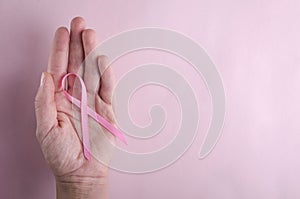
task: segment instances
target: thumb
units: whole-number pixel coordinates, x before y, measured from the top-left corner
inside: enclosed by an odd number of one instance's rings
[[[53,80],[52,75],[46,72],[43,72],[41,78],[40,87],[39,85],[38,91],[35,98],[35,109],[37,125],[37,129],[36,134],[38,141],[41,141],[54,126],[57,125],[57,113],[55,101],[54,97],[55,91],[54,81]]]

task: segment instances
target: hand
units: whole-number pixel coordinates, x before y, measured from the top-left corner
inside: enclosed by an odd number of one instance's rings
[[[43,73],[40,86],[35,99],[35,106],[37,125],[36,135],[44,156],[55,176],[57,185],[57,198],[107,198],[107,167],[99,162],[93,156],[90,161],[86,160],[83,154],[83,149],[82,144],[79,138],[80,133],[76,127],[80,127],[80,121],[74,117],[74,108],[64,95],[60,83],[61,79],[66,73],[73,72],[81,75],[87,88],[89,103],[96,111],[111,123],[115,124],[111,103],[112,92],[114,85],[114,78],[112,68],[108,67],[100,76],[99,70],[104,70],[97,68],[106,65],[107,59],[101,55],[98,59],[98,67],[85,65],[84,71],[80,66],[85,58],[96,46],[98,42],[97,36],[94,30],[89,29],[85,29],[85,20],[79,17],[72,19],[70,35],[67,28],[63,27],[58,28],[55,34],[48,64],[47,72]],[[92,121],[90,127],[90,134],[95,133],[100,129],[113,139],[111,135]],[[68,78],[68,92],[72,93],[76,84],[75,78]]]

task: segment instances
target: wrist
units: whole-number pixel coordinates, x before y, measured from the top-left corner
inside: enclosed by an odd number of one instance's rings
[[[70,176],[66,177],[56,177],[56,181],[57,199],[78,199],[82,198],[91,199],[104,199],[108,198],[107,189],[108,184],[108,180],[107,177],[95,177]]]

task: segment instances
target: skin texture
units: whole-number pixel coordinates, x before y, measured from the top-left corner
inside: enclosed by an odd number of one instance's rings
[[[66,27],[61,27],[57,29],[54,37],[48,63],[47,72],[42,73],[41,83],[35,99],[35,106],[37,125],[36,135],[44,156],[56,179],[57,194],[57,198],[108,198],[107,191],[107,180],[108,168],[102,164],[93,157],[90,161],[86,160],[83,154],[82,145],[75,126],[80,126],[80,121],[74,117],[72,106],[70,102],[64,96],[60,83],[62,76],[69,72],[74,72],[81,75],[87,88],[88,94],[89,106],[93,108],[111,123],[115,124],[112,108],[111,101],[112,92],[114,87],[114,78],[112,68],[108,67],[100,76],[101,67],[107,62],[107,58],[102,56],[98,57],[98,64],[96,68],[85,64],[84,69],[80,67],[85,57],[95,48],[98,43],[98,39],[95,31],[91,29],[86,29],[86,24],[83,18],[77,17],[72,20],[71,24],[70,33]],[[77,86],[75,79],[70,77],[68,80],[68,92],[72,94],[73,89]],[[90,127],[90,132],[99,130],[97,125]],[[103,132],[109,135],[103,128]]]

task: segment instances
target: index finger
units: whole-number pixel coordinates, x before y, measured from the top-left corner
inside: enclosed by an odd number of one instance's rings
[[[61,27],[56,30],[52,45],[48,62],[48,66],[47,71],[51,74],[52,74],[55,86],[55,90],[56,92],[61,90],[60,81],[63,75],[66,74],[67,70],[68,62],[69,39],[69,34],[68,29],[64,27]]]

